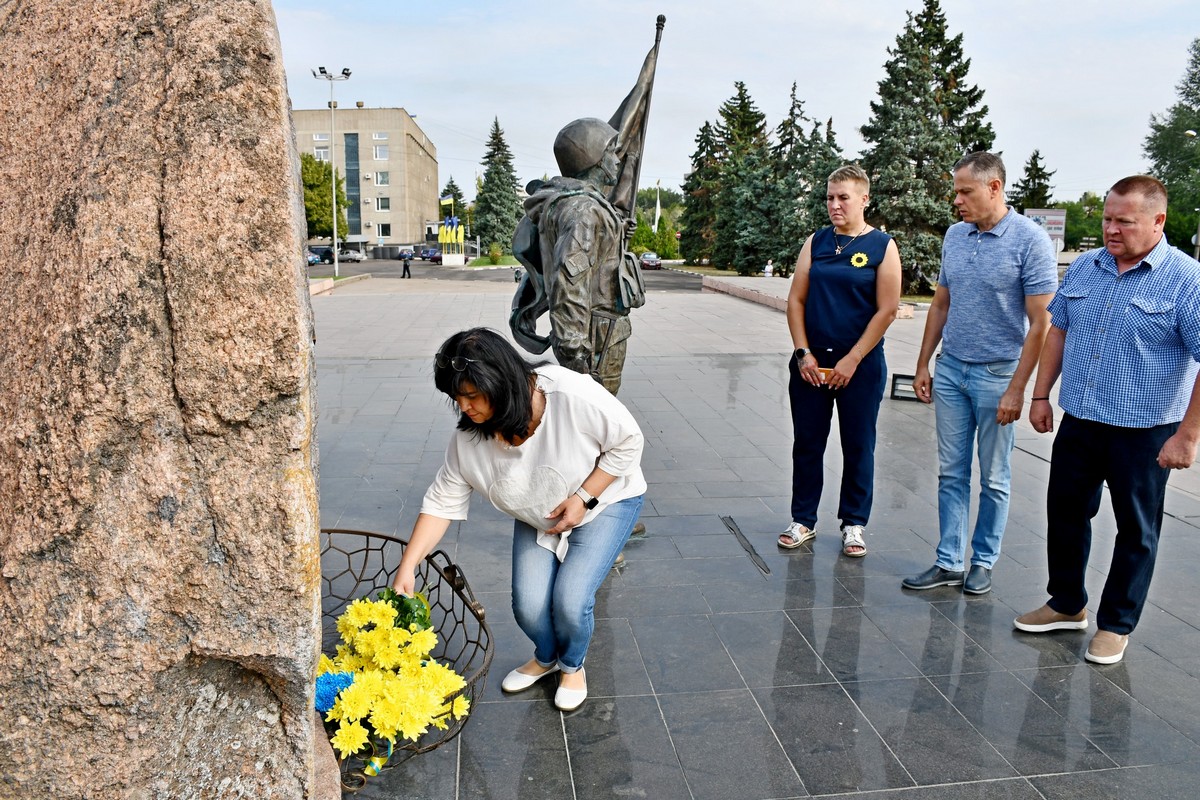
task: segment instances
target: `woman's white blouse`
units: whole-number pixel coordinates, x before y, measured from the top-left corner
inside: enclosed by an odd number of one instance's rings
[[[538,367],[537,385],[545,394],[546,406],[540,424],[531,437],[515,448],[493,438],[480,442],[467,431],[456,431],[448,446],[445,461],[425,495],[420,512],[449,520],[467,520],[471,492],[476,490],[488,498],[497,509],[539,530],[538,544],[556,553],[560,560],[566,557],[568,534],[550,535],[543,532],[552,525],[545,516],[578,489],[596,466],[617,478],[599,496],[596,508],[587,511],[581,524],[586,524],[610,504],[643,494],[647,487],[640,466],[644,437],[629,411],[601,385],[588,376],[554,365]]]

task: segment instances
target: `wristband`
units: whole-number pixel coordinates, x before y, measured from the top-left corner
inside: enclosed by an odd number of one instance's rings
[[[1030,402],[1041,401],[1049,401],[1050,398],[1048,396],[1044,397],[1033,397]]]

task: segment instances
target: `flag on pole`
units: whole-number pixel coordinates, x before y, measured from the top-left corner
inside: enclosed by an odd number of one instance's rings
[[[610,126],[618,131],[617,144],[617,154],[621,167],[617,182],[609,197],[610,201],[630,219],[634,219],[636,196],[658,52],[665,16],[659,15],[657,19],[655,43],[647,55],[634,86],[609,121]]]
[[[660,190],[660,181],[656,181],[656,206],[654,220],[652,227],[653,232],[657,233],[658,226],[661,215]]]
[[[453,205],[453,195],[448,194],[441,197],[439,202],[441,206],[448,205]]]

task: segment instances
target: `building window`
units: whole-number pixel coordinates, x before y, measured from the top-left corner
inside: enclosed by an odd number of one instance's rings
[[[374,160],[388,160],[389,156],[388,151],[388,145],[375,145],[373,149],[374,153]]]
[[[373,140],[388,140],[389,137],[387,132],[373,132]]]
[[[390,197],[378,197],[376,200],[376,206],[378,211],[390,211]]]
[[[375,172],[375,184],[378,186],[390,186],[390,177],[389,172]]]
[[[377,226],[378,230],[378,237],[391,237],[391,223],[381,223]]]
[[[330,138],[330,134],[326,133],[313,133],[313,141],[328,142]]]
[[[329,147],[314,147],[314,157],[319,161],[326,162],[330,160],[330,151]]]

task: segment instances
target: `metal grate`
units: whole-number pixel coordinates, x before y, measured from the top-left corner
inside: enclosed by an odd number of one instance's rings
[[[440,641],[431,655],[457,672],[465,679],[466,685],[460,692],[474,703],[482,695],[493,654],[492,636],[485,620],[485,610],[475,598],[462,572],[442,550],[436,550],[427,556],[416,571],[417,585],[425,594],[431,606],[431,621]],[[332,656],[340,639],[336,629],[336,620],[351,601],[364,597],[374,599],[378,591],[390,586],[407,544],[404,540],[384,534],[346,529],[321,529],[322,602],[322,650]],[[456,737],[473,714],[459,720],[449,719],[446,730],[432,729],[417,741],[398,745],[385,768],[401,763],[414,755],[432,750]],[[356,791],[365,785],[364,764],[353,757],[342,761],[342,784],[347,791]]]

